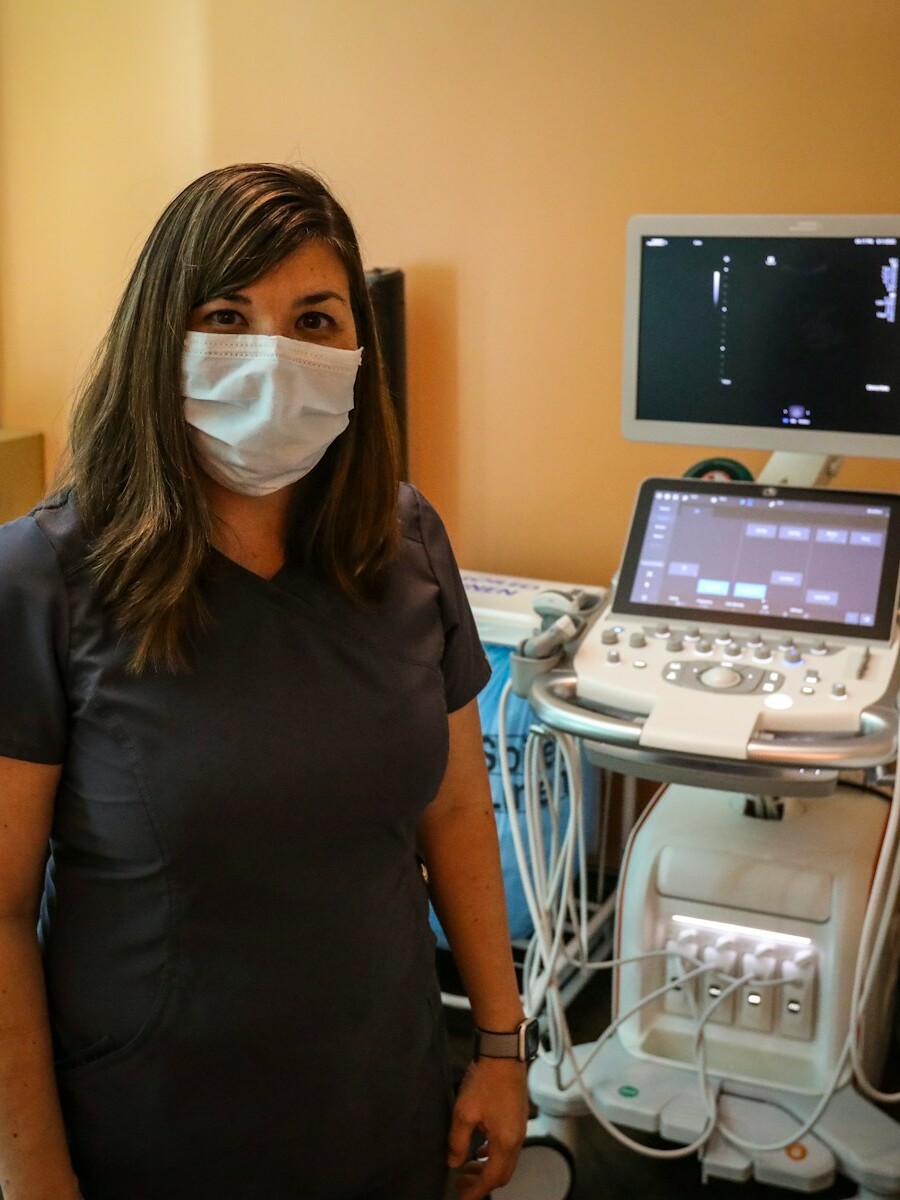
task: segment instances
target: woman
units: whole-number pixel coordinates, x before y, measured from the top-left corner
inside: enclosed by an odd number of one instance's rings
[[[398,487],[396,442],[356,237],[346,215],[317,178],[293,168],[252,164],[213,171],[181,192],[150,234],[74,412],[66,487],[28,516],[0,530],[0,1185],[7,1200],[437,1200],[449,1160],[464,1200],[477,1200],[509,1178],[525,1128],[525,1058],[475,698],[488,675],[446,536],[435,512],[410,486]],[[450,1113],[422,858],[432,899],[454,948],[479,1026],[490,1031]],[[34,933],[41,882],[40,951]]]

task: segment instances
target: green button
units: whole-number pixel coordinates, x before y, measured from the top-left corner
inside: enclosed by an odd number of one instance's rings
[[[636,1098],[639,1094],[639,1089],[631,1085],[624,1085],[618,1089],[619,1095],[626,1098]]]

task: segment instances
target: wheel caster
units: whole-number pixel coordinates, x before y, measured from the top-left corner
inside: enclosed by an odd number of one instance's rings
[[[515,1173],[507,1185],[494,1191],[491,1196],[497,1200],[569,1200],[574,1184],[574,1160],[568,1148],[553,1137],[542,1136],[525,1139]]]

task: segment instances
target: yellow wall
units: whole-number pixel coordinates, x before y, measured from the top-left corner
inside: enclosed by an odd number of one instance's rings
[[[618,432],[624,225],[633,212],[891,212],[900,209],[892,96],[900,7],[870,0],[566,0],[253,0],[251,18],[245,0],[164,0],[148,7],[107,0],[4,0],[2,67],[16,67],[3,93],[2,302],[2,423],[37,426],[55,438],[73,374],[107,316],[137,242],[171,192],[212,164],[263,158],[299,160],[323,172],[352,211],[370,265],[401,266],[408,276],[412,476],[443,510],[463,563],[474,568],[600,581],[613,571],[637,482],[650,473],[675,473],[715,449],[626,444]],[[841,484],[897,488],[900,465],[858,460],[846,464]],[[47,319],[62,341],[49,342],[39,323]],[[48,79],[47,91],[34,88],[35,67]],[[736,454],[758,469],[765,454]]]
[[[187,0],[154,0],[152,6],[121,0],[0,0],[0,424],[47,433],[49,475],[58,455],[71,393],[106,327],[139,246],[160,209],[177,189],[207,166],[206,8]]]

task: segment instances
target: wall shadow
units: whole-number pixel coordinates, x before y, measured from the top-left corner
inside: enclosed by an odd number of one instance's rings
[[[460,513],[460,437],[458,319],[458,285],[456,273],[450,266],[436,263],[414,263],[404,267],[406,286],[409,469],[410,480],[434,502],[449,527],[457,526]]]

